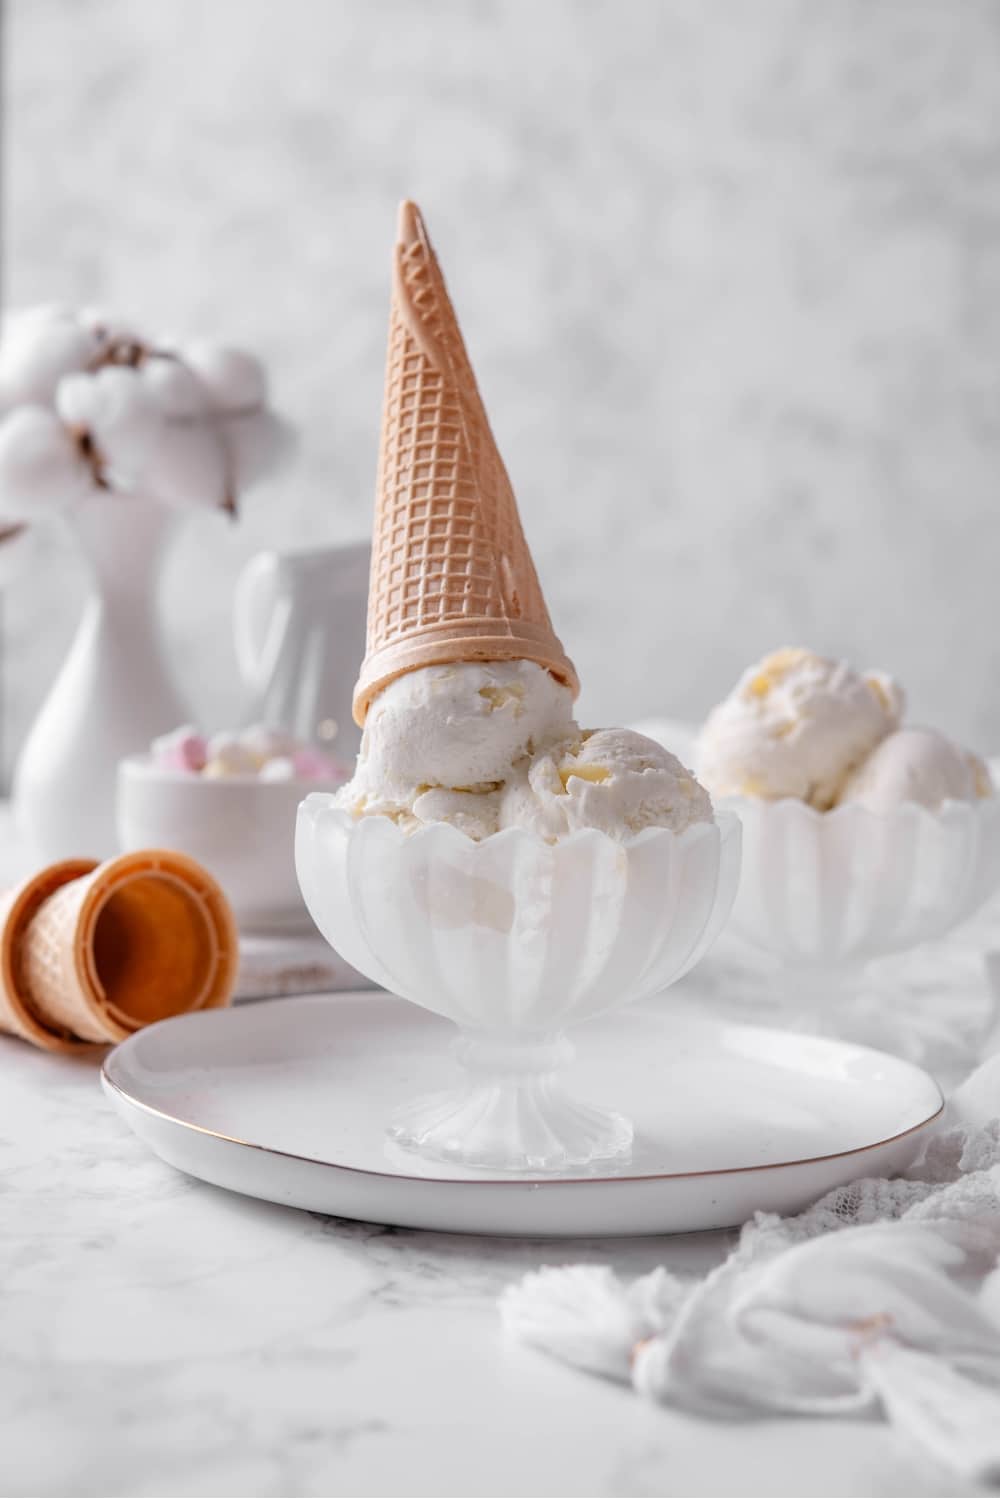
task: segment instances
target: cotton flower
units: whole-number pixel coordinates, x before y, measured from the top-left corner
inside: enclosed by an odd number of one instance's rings
[[[203,340],[171,345],[145,336],[130,325],[97,309],[41,307],[8,318],[0,345],[0,409],[14,425],[0,429],[0,518],[29,519],[39,505],[70,505],[103,488],[180,507],[203,506],[235,510],[239,494],[283,460],[291,444],[291,429],[267,407],[267,379],[261,364],[249,354]]]
[[[109,364],[93,374],[75,374],[62,378],[56,392],[56,412],[71,431],[86,435],[94,451],[103,482],[110,488],[140,491],[148,462],[150,449],[157,441],[162,422],[136,370]]]
[[[89,361],[100,353],[101,340],[94,330],[83,325],[63,308],[37,308],[10,315],[5,321],[0,346],[0,409],[7,411],[20,404],[49,405],[53,402],[57,385],[64,375],[85,369]]]
[[[69,430],[55,413],[41,406],[27,405],[16,409],[0,420],[0,516],[6,524],[27,522],[39,511],[82,501],[97,488],[93,471],[84,452]]]
[[[185,362],[201,379],[210,398],[216,409],[225,412],[250,412],[263,408],[267,400],[267,383],[263,367],[251,355],[203,341],[197,341],[183,346],[181,353]]]
[[[119,348],[129,345],[140,347],[144,344],[143,335],[134,324],[102,308],[87,307],[80,310],[76,316],[78,321],[95,336],[101,349],[115,346]]]
[[[208,408],[206,391],[203,383],[193,369],[178,357],[170,355],[153,355],[145,360],[137,372],[153,407],[167,418],[191,418],[204,414]]]

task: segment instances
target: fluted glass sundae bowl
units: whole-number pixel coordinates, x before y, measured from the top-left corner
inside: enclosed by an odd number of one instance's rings
[[[312,794],[299,806],[296,864],[305,901],[323,936],[349,963],[384,988],[455,1023],[460,1030],[454,1049],[462,1074],[452,1090],[406,1104],[387,1125],[391,1140],[427,1158],[511,1172],[562,1172],[629,1160],[633,1126],[624,1116],[571,1096],[557,1078],[573,1054],[564,1032],[576,1022],[661,991],[697,964],[726,922],[739,879],[740,829],[738,818],[726,813],[678,833],[651,827],[621,843],[596,830],[579,831],[553,844],[524,829],[508,829],[477,842],[447,824],[435,824],[407,834],[386,817],[353,818],[326,794]]]
[[[721,805],[738,815],[743,825],[742,877],[730,929],[781,960],[783,988],[808,1029],[841,1029],[845,1006],[863,993],[868,962],[938,939],[974,913],[1000,886],[1000,798],[985,797],[975,801],[948,800],[934,810],[908,801],[879,811],[850,800],[823,813],[794,798],[775,801],[746,797],[723,798]]]

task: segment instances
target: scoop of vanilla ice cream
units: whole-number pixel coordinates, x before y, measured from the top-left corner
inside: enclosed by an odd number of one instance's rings
[[[877,812],[886,812],[904,802],[912,802],[934,810],[948,799],[971,801],[993,794],[992,782],[985,764],[934,729],[914,727],[901,729],[887,736],[848,778],[840,792],[839,803],[859,803]]]
[[[904,705],[903,691],[888,675],[871,672],[862,675],[842,661],[826,658],[804,649],[788,648],[776,651],[745,672],[733,692],[710,713],[699,738],[696,762],[700,777],[713,796],[744,795],[769,799],[798,798],[822,810],[831,808],[851,771],[899,724]]]
[[[433,786],[415,798],[412,806],[413,828],[435,822],[449,823],[476,841],[498,831],[500,792],[473,792]]]
[[[576,732],[570,690],[534,662],[517,660],[508,662],[460,663],[416,669],[389,683],[370,705],[354,777],[338,794],[337,803],[359,817],[362,813],[383,813],[410,827],[433,821],[451,822],[478,838],[496,830],[496,794],[512,774],[513,766],[550,742]]]
[[[552,841],[580,829],[593,828],[620,840],[649,827],[663,827],[679,833],[695,822],[713,821],[710,797],[686,768],[661,745],[635,732],[617,727],[574,735],[538,753],[509,784],[500,796],[499,827],[521,827]]]

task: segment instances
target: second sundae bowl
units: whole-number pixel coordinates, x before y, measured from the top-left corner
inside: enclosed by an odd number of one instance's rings
[[[563,1031],[574,1023],[666,989],[699,961],[726,922],[739,880],[740,824],[729,812],[677,834],[661,828],[645,830],[623,843],[588,829],[552,845],[522,829],[507,830],[477,843],[446,824],[431,825],[408,835],[383,816],[354,820],[326,794],[312,794],[299,807],[295,859],[305,902],[323,935],[350,964],[386,989],[456,1023],[460,1034],[454,1049],[465,1074],[454,1089],[405,1105],[388,1125],[391,1140],[426,1157],[501,1171],[558,1172],[629,1159],[633,1129],[627,1118],[570,1096],[555,1077],[573,1055]]]
[[[784,987],[809,1029],[838,1028],[841,1007],[863,993],[862,974],[868,962],[940,938],[971,915],[1000,885],[1000,799],[991,797],[974,802],[948,801],[935,811],[908,802],[882,812],[849,801],[824,814],[793,798],[776,802],[733,797],[723,803],[743,824],[742,878],[729,929],[777,958],[783,966],[778,988]]]

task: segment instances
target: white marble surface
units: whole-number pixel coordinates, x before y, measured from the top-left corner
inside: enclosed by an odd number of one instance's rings
[[[170,0],[11,0],[5,19],[4,295],[13,303],[56,298],[110,304],[158,327],[245,339],[271,362],[278,399],[304,430],[298,467],[250,502],[238,528],[212,516],[186,522],[167,573],[166,602],[179,661],[205,718],[231,718],[237,695],[226,619],[232,582],[243,558],[265,543],[334,540],[366,532],[373,487],[394,203],[405,192],[422,201],[446,267],[559,629],[582,673],[586,722],[613,722],[655,712],[700,717],[751,655],[792,638],[894,670],[911,688],[914,712],[990,751],[1000,748],[995,619],[1000,449],[1000,10],[994,0],[752,1],[490,0]],[[38,566],[4,600],[9,756],[69,638],[83,588],[77,560],[48,539]]]
[[[147,1153],[103,1100],[94,1062],[49,1057],[0,1037],[0,1331],[0,1490],[29,1495],[763,1495],[936,1496],[970,1493],[899,1447],[880,1422],[791,1421],[722,1425],[646,1405],[627,1391],[565,1369],[505,1340],[496,1313],[496,1296],[509,1281],[542,1264],[580,1258],[635,1275],[664,1262],[678,1273],[702,1274],[727,1252],[730,1234],[603,1242],[488,1241],[351,1223],[246,1200],[184,1178]],[[937,949],[887,962],[878,975],[885,1006],[903,1023],[929,1019],[950,1042],[933,1039],[931,1051],[955,1077],[983,1047],[993,1009],[981,961],[1000,936],[1000,901]],[[766,967],[726,941],[683,985],[706,1004],[752,1016],[767,1014]]]

